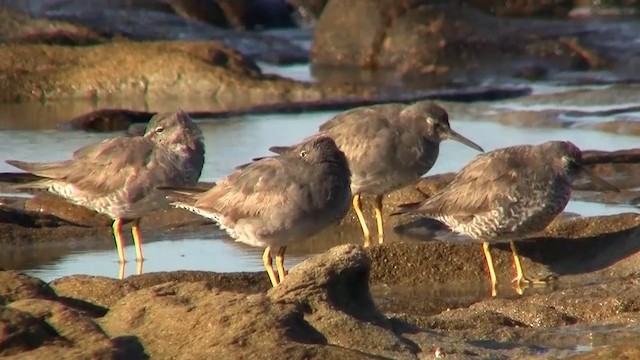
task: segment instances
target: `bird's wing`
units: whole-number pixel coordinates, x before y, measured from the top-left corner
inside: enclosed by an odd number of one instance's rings
[[[9,160],[8,163],[21,169],[44,178],[52,179],[73,184],[80,190],[92,191],[98,193],[108,193],[118,189],[147,170],[147,167],[150,163],[154,148],[150,141],[141,137],[119,137],[88,145],[75,151],[72,159],[63,161],[47,163],[32,163]]]
[[[376,154],[387,156],[392,156],[389,152],[396,136],[394,128],[389,116],[369,108],[363,108],[340,117],[342,120],[338,123],[333,123],[332,126],[323,128],[322,132],[327,135],[333,138],[339,147],[345,154],[351,165],[362,164],[364,159],[372,157],[372,150],[376,149]],[[352,171],[359,171],[355,167]]]
[[[289,206],[293,203],[299,204],[303,202],[305,188],[289,170],[290,166],[300,166],[306,163],[283,157],[272,157],[251,163],[231,174],[206,193],[197,196],[195,206],[209,212],[222,214],[235,220],[267,213],[279,207]]]
[[[490,211],[503,204],[510,201],[509,196],[523,188],[523,180],[519,173],[524,167],[529,166],[525,158],[514,152],[496,152],[479,155],[459,172],[451,183],[437,194],[418,205],[410,205],[405,207],[406,212],[412,212],[424,214],[446,214],[456,216],[470,215]]]
[[[377,141],[370,141],[382,132],[388,133],[392,132],[392,125],[390,119],[397,114],[404,105],[400,104],[383,104],[364,107],[360,107],[345,111],[338,114],[326,122],[319,126],[319,132],[332,137],[341,150],[349,157],[353,158],[354,154],[366,154],[368,149],[375,146],[378,147],[385,145],[382,141],[386,141],[390,138],[378,137]],[[288,153],[297,147],[299,144],[289,146],[274,146],[269,148],[269,151],[280,155]],[[304,139],[303,142],[316,135],[315,134]]]

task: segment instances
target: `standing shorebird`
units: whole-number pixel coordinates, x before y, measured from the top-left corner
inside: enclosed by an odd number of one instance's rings
[[[361,195],[365,193],[375,195],[374,212],[376,219],[379,243],[383,243],[384,237],[382,210],[382,195],[407,185],[416,180],[432,168],[439,155],[439,145],[443,140],[451,139],[483,152],[481,147],[461,135],[450,128],[447,111],[432,102],[422,101],[409,105],[396,103],[354,108],[339,114],[320,126],[320,133],[332,137],[338,146],[346,155],[352,175],[351,181],[352,203],[363,233],[365,248],[371,245],[370,233],[362,211]],[[276,153],[285,153],[292,147],[273,147],[269,149]]]
[[[180,111],[173,113],[156,114],[150,121],[144,136],[128,137],[117,137],[83,147],[74,152],[71,160],[47,163],[33,163],[11,160],[6,163],[43,178],[31,183],[17,186],[16,188],[45,189],[64,198],[73,203],[107,215],[114,220],[112,227],[120,263],[125,263],[122,235],[122,225],[124,220],[133,220],[132,234],[138,262],[143,261],[143,257],[139,225],[139,218],[149,212],[168,205],[163,192],[156,190],[157,186],[191,186],[197,183],[203,167],[205,150],[201,131],[186,113]]]
[[[490,243],[510,242],[516,274],[514,281],[519,290],[524,283],[542,282],[540,280],[532,281],[524,276],[515,245],[514,240],[543,230],[565,207],[570,199],[572,182],[580,172],[587,174],[596,183],[611,190],[618,191],[615,187],[587,171],[582,164],[582,152],[571,142],[551,141],[538,145],[525,145],[503,148],[479,155],[469,163],[455,176],[454,180],[439,193],[421,203],[401,205],[402,210],[393,214],[412,213],[423,215],[440,221],[456,232],[470,237],[474,240],[482,243],[492,285],[492,297],[497,294],[497,281],[489,248]]]
[[[284,267],[284,253],[288,244],[306,239],[344,216],[349,208],[350,196],[350,174],[346,158],[330,137],[316,136],[302,143],[292,151],[278,156],[262,158],[251,163],[242,165],[211,189],[206,192],[184,189],[170,189],[167,197],[175,207],[183,208],[215,221],[232,237],[239,241],[253,246],[266,247],[263,256],[263,263],[274,287],[283,280],[286,274]],[[272,247],[279,247],[276,257],[277,277],[273,269],[271,253]]]

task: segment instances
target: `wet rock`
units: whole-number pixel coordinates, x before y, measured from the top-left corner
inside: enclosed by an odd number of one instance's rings
[[[35,19],[23,14],[0,7],[0,43],[37,43],[67,45],[86,45],[102,43],[106,41],[100,34],[86,27],[69,23],[62,21],[53,21],[42,19]]]
[[[517,1],[482,0],[481,0],[467,0],[458,2],[473,6],[486,12],[500,16],[520,16],[524,17],[531,16],[547,16],[563,17],[567,15],[573,6],[573,1],[569,0],[551,0]]]
[[[81,226],[100,227],[110,226],[113,221],[108,216],[99,214],[84,207],[72,204],[63,198],[47,192],[41,192],[36,194],[25,202],[25,210],[40,213],[49,214],[64,220],[69,223]]]
[[[55,295],[54,291],[45,283],[39,279],[32,277],[16,271],[0,271],[0,305],[5,305],[12,302],[24,299],[38,298],[45,299],[53,298]]]
[[[512,299],[493,299],[480,301],[467,308],[462,308],[443,312],[424,319],[421,326],[462,338],[478,340],[489,338],[499,341],[509,341],[530,342],[553,345],[553,336],[558,340],[565,337],[562,330],[570,332],[575,342],[589,341],[589,331],[581,331],[581,327],[598,325],[606,327],[612,318],[614,324],[624,324],[620,320],[622,314],[628,314],[631,322],[638,316],[638,299],[640,295],[636,288],[638,282],[631,279],[623,279],[604,284],[590,285]],[[594,329],[590,336],[599,337],[598,331]]]
[[[200,1],[178,0],[148,1],[144,0],[128,1],[99,0],[90,3],[74,1],[36,1],[29,4],[19,1],[11,0],[5,5],[17,10],[24,11],[34,17],[68,22],[74,24],[85,26],[107,37],[123,37],[134,40],[218,40],[240,51],[252,59],[275,63],[292,63],[305,62],[309,59],[307,51],[285,38],[266,34],[254,33],[221,28],[199,20],[208,20],[225,24],[237,23],[240,27],[245,19],[239,17],[239,10],[252,8],[265,1],[253,0],[238,1],[217,0]],[[206,11],[203,19],[193,19],[195,10],[201,18]]]
[[[593,124],[586,124],[585,127],[593,129],[610,133],[630,135],[640,136],[640,119],[636,118],[630,119],[623,119],[615,120]]]
[[[132,124],[145,124],[145,126],[141,127],[142,131],[139,135],[143,135],[146,128],[146,123],[150,120],[154,113],[143,111],[137,111],[122,109],[101,109],[84,114],[72,119],[65,123],[58,126],[63,129],[82,129],[88,131],[104,132],[119,131],[125,129],[129,129]]]
[[[111,336],[134,336],[139,338],[147,353],[153,357],[195,358],[200,356],[220,358],[271,358],[278,355],[287,357],[359,359],[384,356],[399,359],[416,359],[420,353],[428,354],[436,343],[452,354],[465,354],[467,358],[486,356],[497,352],[422,332],[416,328],[405,338],[402,332],[403,325],[388,319],[376,309],[368,290],[367,279],[370,264],[362,247],[346,244],[310,259],[293,268],[280,286],[265,293],[251,294],[223,291],[206,282],[183,282],[179,279],[132,292],[113,305],[101,323]]]
[[[586,353],[578,354],[566,357],[565,360],[587,360],[610,359],[631,359],[640,358],[640,345],[634,344],[632,344],[603,346],[604,347],[597,348]]]
[[[613,51],[614,44],[610,40],[615,37],[631,37],[631,33],[625,29],[609,27],[603,24],[574,24],[544,20],[499,20],[468,7],[452,5],[434,5],[429,1],[399,2],[390,0],[377,2],[357,1],[347,3],[339,1],[329,1],[317,25],[311,52],[313,65],[347,66],[371,69],[392,69],[414,82],[423,85],[449,83],[464,78],[467,84],[489,78],[511,77],[521,63],[534,63],[555,72],[559,70],[575,70],[579,71],[603,68],[614,69],[619,65],[627,69],[623,72],[631,77],[627,61],[634,58],[633,51],[623,48]],[[360,29],[353,38],[341,36],[346,29]],[[605,39],[604,33],[609,33],[609,40]],[[637,26],[629,22],[629,27]],[[613,53],[615,57],[605,56]]]
[[[10,206],[0,206],[0,223],[9,224],[15,224],[23,227],[30,228],[55,227],[70,225],[70,223],[54,215],[48,214],[44,214],[38,211],[28,211],[18,210],[15,208],[16,204],[15,203]]]
[[[345,304],[353,305],[369,295],[360,293],[366,289],[366,277],[368,265],[364,252],[352,246],[346,246],[321,257],[314,265],[323,264],[323,269],[301,265],[290,272],[290,279],[285,279],[283,290],[271,291],[267,297],[263,294],[249,295],[219,291],[203,283],[167,283],[131,293],[116,304],[102,321],[104,327],[113,335],[134,335],[140,337],[151,356],[190,358],[201,356],[266,358],[278,354],[289,357],[309,356],[317,358],[344,356],[348,358],[359,358],[358,354],[367,354],[352,348],[354,337],[363,340],[379,339],[379,335],[371,331],[368,339],[360,334],[329,326],[343,316]],[[318,328],[304,313],[320,311],[318,307],[327,301],[333,303],[345,301],[332,310],[330,305],[323,306],[325,318],[317,318],[316,323],[325,323],[324,328]],[[350,280],[364,281],[360,288],[352,289],[346,286]],[[323,329],[343,334],[339,339],[323,334]],[[314,275],[302,274],[309,271],[320,276],[319,282],[309,281]],[[377,327],[351,319],[353,323],[366,327]],[[304,304],[312,303],[316,307],[306,310]],[[404,353],[399,349],[393,349],[396,356]],[[336,342],[339,347],[325,346]],[[176,318],[182,319],[179,323],[174,322]],[[217,314],[213,318],[205,314]],[[381,333],[390,332],[380,328]],[[202,318],[209,319],[203,323]]]
[[[470,300],[463,297],[447,298],[446,294],[398,296],[398,289],[433,289],[437,281],[446,284],[468,281],[478,283],[484,266],[479,244],[453,245],[461,250],[446,249],[451,244],[435,241],[422,243],[398,242],[375,246],[368,250],[355,245],[338,246],[289,269],[289,274],[277,288],[271,288],[264,272],[248,274],[220,274],[184,271],[132,276],[122,281],[88,276],[72,276],[54,281],[51,285],[59,295],[49,300],[29,299],[29,295],[0,309],[0,321],[14,333],[1,354],[33,358],[119,357],[136,359],[150,357],[198,358],[271,358],[275,355],[288,358],[356,359],[378,357],[401,359],[432,358],[436,352],[455,359],[494,358],[536,359],[553,357],[553,348],[564,349],[568,344],[597,343],[600,336],[609,347],[595,350],[593,354],[633,354],[637,334],[630,326],[640,321],[640,296],[638,276],[638,253],[627,245],[637,241],[640,215],[626,214],[617,216],[581,219],[554,223],[546,234],[556,243],[567,243],[572,252],[545,249],[544,254],[557,254],[576,262],[606,263],[610,272],[598,281],[584,277],[559,289],[549,288],[546,292],[492,299],[485,295]],[[110,309],[95,320],[73,305],[72,299]],[[495,248],[494,255],[504,269],[510,266],[509,252]],[[623,261],[607,260],[617,247],[626,255]],[[579,251],[590,246],[597,250],[597,256]],[[469,246],[474,246],[477,262],[463,255],[472,252]],[[388,290],[370,294],[369,286]],[[532,268],[524,254],[525,270]],[[441,271],[429,271],[435,266]]]
[[[560,277],[560,281],[567,280],[575,281],[592,279],[607,274],[615,273],[619,276],[639,271],[638,254],[640,247],[640,214],[627,213],[619,215],[565,219],[556,219],[543,231],[516,243],[525,269],[533,278],[544,278],[551,275]],[[376,246],[371,249],[371,257],[373,264],[372,281],[396,285],[406,282],[406,286],[446,283],[453,280],[460,282],[472,282],[480,276],[484,279],[485,265],[480,244],[462,236],[455,237],[450,241],[435,241],[430,233],[425,236],[413,236],[419,243],[410,243],[404,244],[392,243]],[[499,282],[507,281],[502,279],[511,279],[512,261],[507,243],[492,246],[493,260]],[[403,220],[403,224],[411,220]]]
[[[327,91],[325,98],[315,101],[309,101],[305,99],[296,99],[268,105],[238,104],[236,108],[213,111],[188,111],[191,118],[198,119],[224,119],[235,116],[313,111],[347,110],[353,107],[376,104],[382,102],[407,102],[428,99],[445,99],[455,101],[466,101],[491,100],[519,97],[530,93],[530,89],[526,87],[490,87],[475,87],[460,89],[445,89],[407,93],[392,93],[382,90],[378,92],[372,89],[352,87],[341,90],[338,94],[351,89],[351,94],[333,97],[331,92]],[[146,123],[155,113],[122,109],[99,109],[74,118],[57,125],[62,129],[80,129],[90,131],[110,131],[131,130],[132,125]],[[143,130],[142,126],[136,128],[130,131],[131,135],[138,134]],[[216,105],[204,105],[208,108]]]
[[[2,94],[0,101],[80,99],[102,99],[112,97],[132,97],[147,98],[172,96],[174,97],[197,93],[202,97],[210,97],[226,107],[249,100],[254,104],[290,101],[299,98],[311,100],[322,97],[322,91],[309,85],[279,78],[262,76],[243,55],[216,42],[154,42],[138,43],[121,42],[90,47],[56,47],[29,45],[19,46],[6,46],[0,49],[0,56],[4,61],[2,75],[5,79],[0,87]],[[224,64],[217,60],[221,56],[225,56]]]

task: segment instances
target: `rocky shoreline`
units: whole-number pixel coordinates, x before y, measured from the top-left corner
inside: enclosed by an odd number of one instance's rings
[[[360,229],[353,213],[308,241],[288,248],[288,254],[317,254],[292,268],[282,285],[272,289],[265,272],[224,273],[185,271],[145,273],[120,279],[73,274],[47,283],[16,270],[62,258],[73,249],[61,245],[73,239],[75,247],[114,248],[109,219],[44,192],[31,198],[0,196],[0,284],[0,357],[10,359],[196,359],[200,358],[411,359],[631,359],[640,357],[640,213],[640,150],[636,148],[617,151],[584,151],[591,170],[622,189],[621,193],[602,192],[584,179],[578,181],[572,199],[628,206],[628,212],[606,216],[584,217],[564,212],[545,231],[517,243],[524,267],[529,276],[555,278],[547,288],[529,288],[520,296],[509,285],[513,273],[509,248],[497,244],[492,252],[500,285],[498,298],[490,298],[481,246],[454,235],[437,222],[406,216],[386,217],[388,243],[362,249]],[[7,119],[38,118],[37,128],[95,131],[127,131],[133,135],[154,113],[182,107],[195,118],[220,119],[251,114],[341,110],[372,103],[435,99],[442,103],[454,121],[495,121],[508,126],[587,129],[624,135],[640,135],[637,73],[639,24],[634,18],[571,20],[588,12],[618,11],[618,15],[637,14],[637,0],[609,8],[579,1],[506,2],[484,1],[385,1],[299,0],[284,1],[96,0],[89,7],[81,2],[52,0],[0,1],[0,103]],[[140,224],[145,234],[208,233],[219,231],[212,223],[181,209],[167,209],[144,216]],[[399,203],[421,201],[446,185],[454,174],[431,175],[384,198],[385,215]],[[263,64],[289,65],[310,64],[313,81],[299,81],[263,71]],[[29,180],[25,174],[0,174],[0,192],[7,192],[10,184]]]
[[[366,250],[355,244],[361,239],[354,214],[298,247],[319,246],[327,250],[293,267],[282,286],[271,290],[265,273],[219,273],[196,271],[145,273],[120,280],[76,274],[46,283],[15,271],[0,271],[0,295],[5,331],[0,339],[0,355],[9,358],[49,359],[52,354],[69,359],[100,358],[188,358],[215,357],[363,359],[367,358],[428,359],[443,355],[456,359],[506,358],[533,359],[561,358],[588,359],[592,356],[633,356],[640,351],[634,340],[640,331],[635,325],[640,316],[638,278],[640,270],[640,214],[632,212],[617,215],[590,217],[559,216],[544,232],[518,243],[524,267],[532,277],[556,277],[550,288],[526,290],[521,297],[508,285],[512,274],[509,248],[495,245],[494,262],[501,285],[498,299],[489,297],[480,245],[449,234],[439,223],[403,216],[387,218],[390,242]],[[106,248],[111,248],[110,220],[43,192],[29,199],[2,198],[0,239],[5,247],[99,237]],[[638,156],[634,150],[614,152],[584,152],[593,171],[617,184],[627,196],[636,196],[624,189],[637,189]],[[216,231],[215,226],[185,211],[173,209],[155,213],[142,219],[143,231],[175,232]],[[389,209],[399,203],[420,200],[446,185],[453,174],[429,176],[415,185],[390,194],[384,202]],[[589,183],[579,183],[575,196],[598,193]],[[595,351],[579,354],[571,349],[586,343],[594,344]],[[4,185],[26,180],[21,175],[3,175]],[[47,249],[41,255],[53,259],[65,254]],[[619,195],[612,201],[629,202],[632,198]],[[9,249],[2,257],[14,257]],[[446,241],[433,241],[436,235]]]

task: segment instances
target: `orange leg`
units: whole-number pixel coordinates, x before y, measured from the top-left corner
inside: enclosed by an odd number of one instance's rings
[[[132,235],[135,248],[136,252],[136,260],[139,262],[144,261],[142,250],[141,237],[139,226],[139,219],[137,219],[133,222],[132,229]]]
[[[274,271],[272,264],[271,250],[270,247],[267,247],[264,252],[263,255],[263,263],[271,281],[273,287],[276,287],[278,283],[278,280]]]
[[[383,195],[376,195],[375,199],[374,210],[377,224],[378,236],[378,241],[381,245],[384,241],[384,233],[382,213],[382,201]]]
[[[366,224],[365,218],[363,213],[361,209],[362,205],[361,200],[361,195],[356,193],[353,197],[352,202],[353,207],[358,219],[361,226],[364,238],[364,247],[369,247],[371,244],[370,236],[370,232]]]
[[[482,247],[483,245],[483,250],[486,261],[488,267],[491,284],[492,287],[491,294],[494,298],[497,294],[497,279],[493,265],[492,257],[490,253],[490,244],[487,242],[483,242]]]
[[[524,292],[523,285],[527,284],[532,285],[546,285],[548,282],[544,280],[531,280],[525,276],[520,262],[516,246],[514,242],[510,242],[510,245],[513,257],[514,265],[516,272],[516,277],[512,281],[516,285],[516,290],[521,296]]]
[[[125,262],[120,262],[118,265],[119,269],[118,274],[118,279],[120,280],[124,279],[125,271]]]
[[[276,266],[278,271],[279,283],[283,281],[287,273],[284,267],[284,255],[286,250],[286,246],[282,246],[279,250],[276,256]]]
[[[143,266],[144,262],[142,261],[137,261],[136,266],[136,275],[141,275],[143,271]]]
[[[124,254],[124,249],[122,235],[122,219],[115,219],[112,225],[113,234],[115,239],[117,251],[118,252],[119,262],[122,263],[126,262]]]

